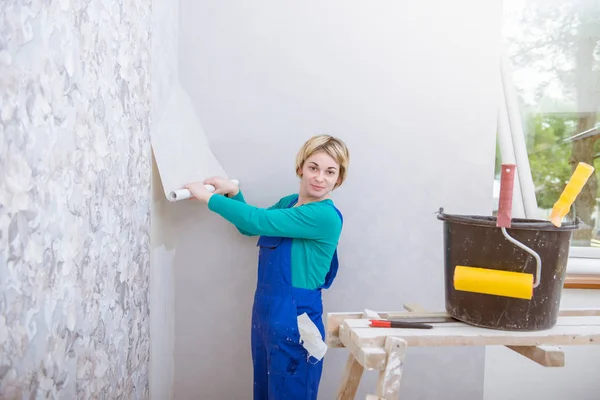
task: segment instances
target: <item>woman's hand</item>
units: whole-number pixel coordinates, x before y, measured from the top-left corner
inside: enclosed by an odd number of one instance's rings
[[[238,194],[240,188],[234,183],[231,180],[216,176],[206,179],[203,184],[215,186],[214,194],[220,194],[232,197]]]
[[[208,203],[209,200],[213,193],[209,192],[206,188],[204,183],[200,182],[195,182],[184,185],[184,188],[190,191],[191,195],[198,200]]]

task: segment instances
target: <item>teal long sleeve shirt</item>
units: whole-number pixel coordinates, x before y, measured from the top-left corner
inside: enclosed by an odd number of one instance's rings
[[[333,206],[333,202],[329,199],[310,203],[295,207],[287,208],[295,195],[290,195],[282,198],[275,204],[267,209],[254,207],[246,203],[241,190],[236,196],[229,198],[222,195],[212,195],[208,203],[209,209],[218,214],[236,226],[239,232],[248,236],[278,236],[292,238],[291,264],[292,285],[299,288],[314,289],[322,285],[329,270],[333,254],[338,244],[342,228],[342,221]]]

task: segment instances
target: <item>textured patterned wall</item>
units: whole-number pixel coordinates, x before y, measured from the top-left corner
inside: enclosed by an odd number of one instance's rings
[[[148,396],[149,340],[148,305],[150,202],[150,155],[149,132],[150,102],[150,0],[93,1],[69,0],[45,1],[0,0],[0,399],[48,398],[75,399],[140,399]]]

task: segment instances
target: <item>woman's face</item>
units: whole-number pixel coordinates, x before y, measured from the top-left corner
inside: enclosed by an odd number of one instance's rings
[[[327,197],[333,189],[336,184],[339,180],[339,166],[337,162],[325,152],[317,152],[310,157],[305,161],[301,171],[300,194],[304,197],[315,199],[322,199]]]

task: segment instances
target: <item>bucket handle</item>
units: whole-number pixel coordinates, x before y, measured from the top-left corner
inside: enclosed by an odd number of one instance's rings
[[[508,234],[505,227],[501,227],[502,232],[506,239],[517,246],[524,250],[535,258],[536,262],[536,269],[535,280],[533,286],[534,289],[539,286],[541,278],[541,259],[539,255],[534,251],[522,243],[518,241],[512,237]]]
[[[514,164],[502,163],[501,177],[498,214],[496,227],[500,227],[505,238],[534,257],[536,261],[536,273],[533,288],[535,288],[539,286],[541,279],[541,258],[535,251],[510,236],[506,230],[507,227],[511,227],[513,191],[516,165]]]

